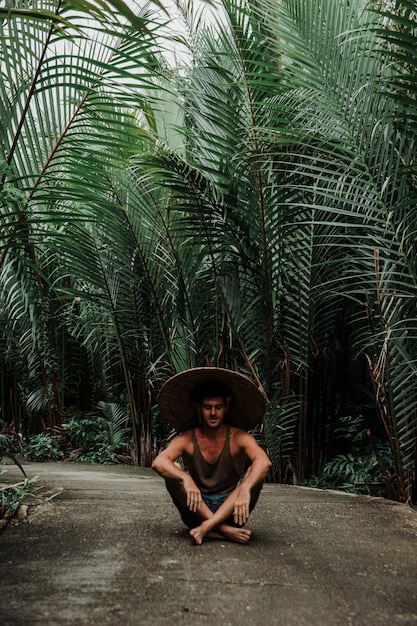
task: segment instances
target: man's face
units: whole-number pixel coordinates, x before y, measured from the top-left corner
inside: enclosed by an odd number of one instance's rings
[[[200,405],[200,413],[203,424],[205,424],[211,428],[216,428],[222,424],[228,407],[224,398],[220,396],[215,396],[217,397],[204,398]]]

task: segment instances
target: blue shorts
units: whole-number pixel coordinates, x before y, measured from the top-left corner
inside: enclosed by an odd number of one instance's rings
[[[201,493],[202,497],[204,501],[213,513],[217,511],[217,510],[223,503],[229,495],[229,493]]]
[[[169,491],[173,501],[181,516],[182,520],[186,526],[190,529],[197,527],[204,521],[198,514],[190,510],[185,506]],[[220,507],[230,494],[228,493],[201,493],[203,500],[213,513]],[[242,527],[243,525],[235,523],[233,516],[230,516],[224,523],[229,526],[238,527]],[[252,496],[250,504],[250,512],[254,508],[259,496],[259,491]]]

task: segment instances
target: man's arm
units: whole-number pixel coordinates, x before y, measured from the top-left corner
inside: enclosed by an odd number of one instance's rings
[[[185,494],[187,507],[193,512],[197,512],[201,505],[202,501],[201,493],[191,476],[187,472],[183,471],[176,461],[186,450],[191,444],[191,438],[189,433],[185,433],[174,438],[165,450],[163,450],[154,460],[151,467],[155,471],[163,478],[167,481],[176,481],[182,488]]]
[[[249,510],[252,490],[265,479],[272,465],[271,461],[265,452],[256,442],[255,438],[248,433],[240,431],[236,438],[236,443],[240,450],[244,452],[252,463],[239,484],[233,512],[235,523],[242,524],[246,523],[249,516]]]

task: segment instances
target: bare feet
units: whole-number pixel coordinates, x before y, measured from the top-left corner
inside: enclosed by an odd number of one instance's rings
[[[249,540],[251,536],[251,531],[243,528],[228,526],[224,525],[221,530],[222,531],[218,530],[224,537],[231,541],[238,543],[246,544]],[[205,537],[208,533],[210,529],[205,527],[204,523],[199,526],[190,530],[189,534],[193,539],[196,545],[201,545]]]
[[[210,529],[205,527],[204,522],[201,525],[190,530],[189,534],[197,545],[201,545],[205,536],[206,536]]]
[[[221,534],[231,541],[239,543],[246,544],[249,540],[251,536],[251,531],[246,529],[235,527],[227,527],[223,528]]]

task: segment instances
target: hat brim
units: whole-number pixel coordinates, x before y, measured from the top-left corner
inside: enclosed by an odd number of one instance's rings
[[[264,397],[256,385],[244,375],[232,370],[213,367],[200,367],[181,372],[168,379],[162,387],[158,399],[159,410],[164,419],[179,431],[182,432],[198,426],[197,409],[191,398],[192,390],[200,383],[211,381],[217,381],[229,386],[233,393],[232,401],[226,416],[225,421],[235,426],[248,431],[256,427],[263,419],[266,405]]]

